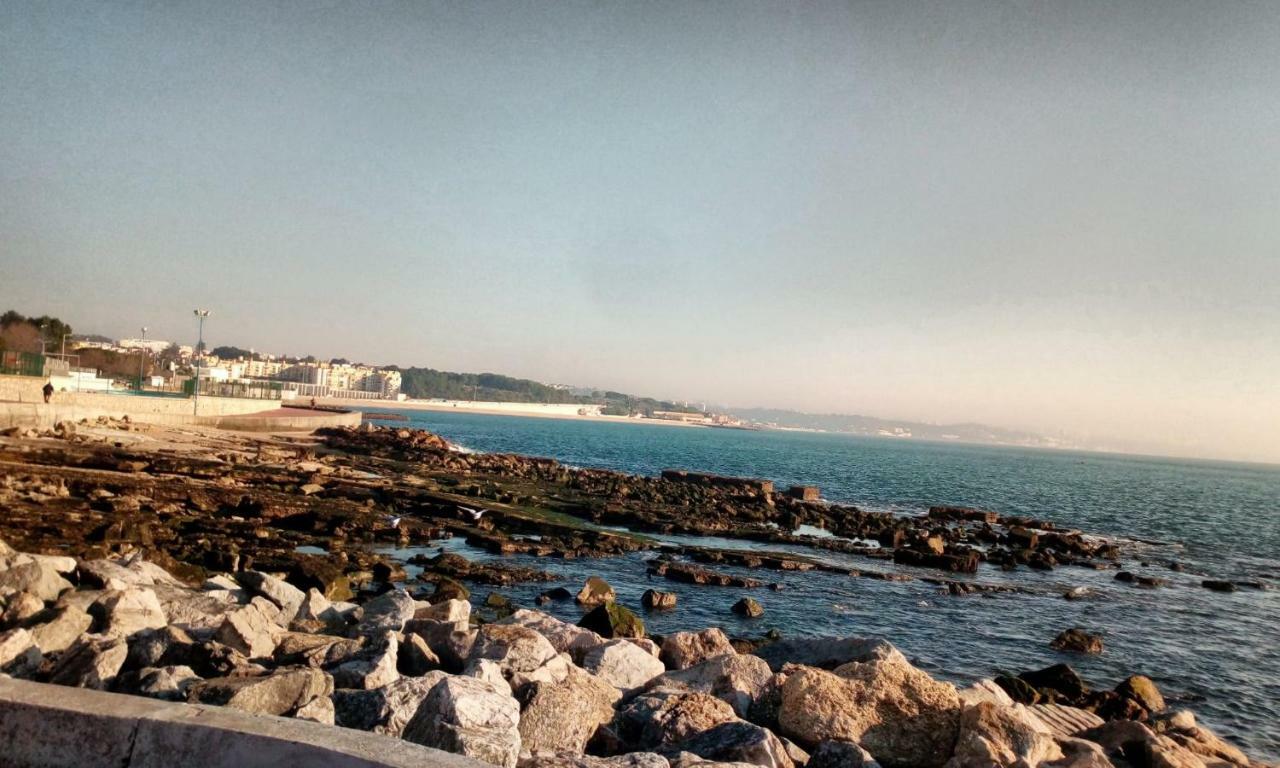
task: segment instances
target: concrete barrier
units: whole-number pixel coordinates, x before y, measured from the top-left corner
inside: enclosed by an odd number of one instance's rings
[[[321,766],[334,768],[484,768],[488,764],[389,737],[294,719],[253,715],[226,708],[171,703],[137,697],[9,679],[0,679],[0,764],[12,768],[166,768],[181,766],[193,768],[271,768]]]
[[[202,416],[194,416],[189,413],[158,413],[135,409],[129,401],[146,399],[123,396],[103,396],[115,401],[106,403],[111,407],[86,406],[77,402],[29,403],[0,402],[0,429],[11,427],[50,428],[60,421],[78,422],[83,419],[94,421],[100,417],[119,419],[127,415],[134,422],[172,426],[200,426],[245,431],[311,431],[320,427],[357,426],[361,423],[361,414],[357,412],[319,412],[302,416],[286,412],[279,415],[266,415],[250,412],[221,415],[204,415],[205,399],[201,401]],[[278,408],[278,403],[267,401],[254,401],[259,411],[263,408]],[[191,401],[183,401],[189,409]]]

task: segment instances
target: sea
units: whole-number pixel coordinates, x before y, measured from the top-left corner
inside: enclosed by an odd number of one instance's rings
[[[680,593],[676,610],[641,614],[652,634],[719,626],[731,635],[758,636],[773,628],[788,636],[873,636],[887,638],[930,674],[959,683],[1067,662],[1094,688],[1110,688],[1130,674],[1145,674],[1157,682],[1172,706],[1191,708],[1201,721],[1257,758],[1280,761],[1280,466],[947,443],[823,433],[710,429],[581,420],[404,410],[409,421],[389,424],[431,430],[467,450],[551,457],[569,465],[652,475],[673,468],[818,486],[825,500],[915,516],[938,504],[969,506],[1050,520],[1058,526],[1121,539],[1124,569],[1169,580],[1161,589],[1140,588],[1116,581],[1113,572],[1074,567],[1006,572],[983,565],[973,580],[1022,586],[1031,592],[952,596],[925,581],[884,581],[819,572],[792,573],[716,568],[781,582],[783,590],[749,590],[766,612],[761,619],[739,618],[729,608],[748,590],[686,585],[645,575],[651,551],[612,558],[569,560],[507,555],[502,560],[550,571],[575,593],[586,576],[601,575],[613,585],[621,602],[639,610],[640,594],[651,587]],[[671,543],[789,551],[859,568],[895,569],[891,564],[799,546],[688,536],[658,536]],[[1103,634],[1106,651],[1093,657],[1054,651],[1048,646],[1057,633],[1072,626]],[[397,551],[400,556],[446,549],[480,561],[498,558],[455,539],[430,548]],[[1264,587],[1221,594],[1200,586],[1205,578],[1260,582]],[[551,583],[503,587],[502,593],[527,606]],[[582,611],[569,601],[542,608],[575,622]],[[1063,592],[1082,585],[1093,592],[1086,600],[1064,600]],[[478,603],[488,593],[481,587],[472,598]]]

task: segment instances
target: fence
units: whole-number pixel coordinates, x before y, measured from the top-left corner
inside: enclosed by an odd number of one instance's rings
[[[45,356],[39,354],[15,351],[2,351],[0,355],[0,374],[28,376],[45,376]]]
[[[199,383],[199,392],[201,396],[278,400],[282,399],[282,386],[280,382],[263,381],[233,382],[202,379]],[[183,392],[189,396],[195,394],[195,379],[190,379],[183,383]]]

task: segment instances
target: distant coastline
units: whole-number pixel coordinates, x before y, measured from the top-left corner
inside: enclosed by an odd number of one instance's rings
[[[373,400],[330,398],[317,398],[317,404],[341,406],[358,410],[387,410],[428,411],[573,420],[652,425],[691,428],[707,428],[706,425],[661,419],[575,413],[572,409],[577,405],[446,400],[409,400],[401,402]]]

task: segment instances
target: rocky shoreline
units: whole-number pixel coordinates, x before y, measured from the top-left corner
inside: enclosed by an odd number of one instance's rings
[[[577,593],[548,589],[538,601],[575,599],[584,607],[577,625],[492,594],[474,611],[466,583],[498,585],[546,580],[539,570],[445,554],[422,558],[417,581],[379,549],[458,536],[489,551],[571,559],[652,550],[649,569],[656,576],[686,583],[768,588],[770,572],[831,568],[816,559],[710,548],[664,547],[649,538],[600,528],[622,524],[635,531],[700,533],[747,540],[790,541],[799,525],[820,525],[842,538],[815,540],[854,555],[930,569],[920,575],[954,594],[994,586],[935,575],[938,570],[971,573],[980,560],[1006,568],[1118,568],[1116,544],[1044,522],[939,506],[924,518],[908,519],[815,501],[809,489],[774,490],[769,482],[679,473],[650,478],[565,467],[551,460],[457,452],[430,433],[382,428],[328,431],[315,441],[179,432],[103,422],[0,437],[0,539],[0,672],[14,677],[310,720],[379,733],[505,766],[884,766],[888,768],[1041,765],[1055,768],[1262,765],[1197,723],[1190,711],[1169,709],[1153,681],[1135,674],[1111,690],[1094,690],[1065,664],[959,687],[934,679],[884,640],[856,638],[731,638],[717,628],[653,637],[602,579],[589,579]],[[1067,651],[1097,652],[1095,636],[1071,630],[1054,641]],[[641,600],[648,610],[679,610],[672,594],[651,588]],[[717,563],[761,571],[760,580],[717,572]],[[734,609],[751,616],[754,601],[744,598]]]

